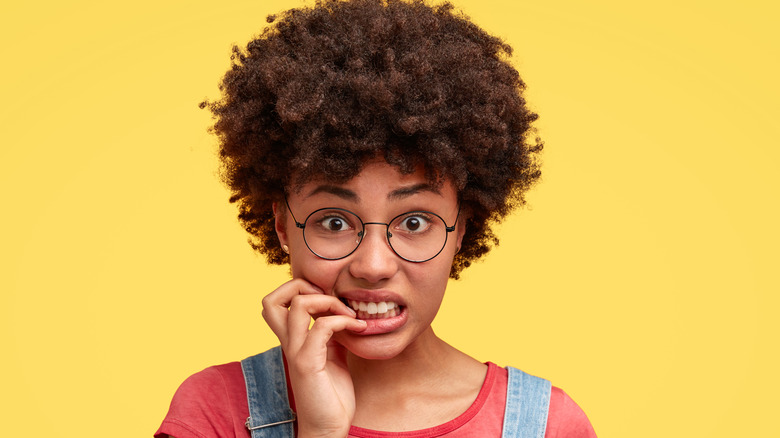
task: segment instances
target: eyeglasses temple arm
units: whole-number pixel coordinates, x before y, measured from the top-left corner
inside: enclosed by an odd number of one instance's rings
[[[458,212],[457,214],[455,223],[451,226],[446,226],[446,230],[448,233],[454,231],[458,222],[461,209],[460,208],[460,203],[458,207]]]
[[[298,222],[293,213],[289,205],[288,199],[287,198],[285,194],[285,198],[284,196],[286,206],[292,217],[295,223],[298,228],[303,229],[305,228],[305,224]]]

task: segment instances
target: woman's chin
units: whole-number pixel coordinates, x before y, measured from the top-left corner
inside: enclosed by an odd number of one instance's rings
[[[368,360],[388,360],[394,358],[404,351],[405,346],[398,342],[396,337],[390,334],[369,336],[342,332],[334,335],[334,340],[343,346],[349,353],[360,358]]]

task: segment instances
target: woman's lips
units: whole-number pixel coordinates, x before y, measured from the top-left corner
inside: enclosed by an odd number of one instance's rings
[[[358,290],[346,292],[337,295],[342,302],[357,313],[357,318],[366,321],[368,327],[363,332],[351,332],[358,335],[369,335],[389,333],[403,326],[408,321],[408,313],[405,304],[399,295],[390,291],[370,291]]]
[[[393,310],[397,313],[393,316],[378,318],[374,318],[364,319],[367,325],[366,329],[360,332],[350,332],[356,335],[374,335],[388,333],[392,332],[402,327],[408,321],[408,313],[406,307],[398,307]],[[359,319],[363,319],[358,316]]]

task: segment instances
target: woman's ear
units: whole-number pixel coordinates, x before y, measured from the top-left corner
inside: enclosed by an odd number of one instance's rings
[[[466,231],[466,221],[467,223],[466,217],[461,216],[458,222],[456,230],[457,236],[457,249],[456,253],[460,252],[462,241]]]
[[[272,205],[273,211],[275,218],[275,230],[281,246],[286,249],[288,243],[287,229],[286,222],[286,211],[285,206],[275,201]]]

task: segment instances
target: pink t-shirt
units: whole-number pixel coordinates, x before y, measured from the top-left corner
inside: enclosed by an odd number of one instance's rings
[[[169,411],[154,437],[199,438],[224,437],[250,438],[250,434],[244,425],[249,413],[245,383],[239,361],[212,367],[190,376],[179,388],[173,398]],[[488,361],[488,371],[482,387],[475,401],[463,414],[444,424],[423,430],[403,432],[382,432],[351,426],[349,438],[416,438],[445,436],[450,437],[501,437],[507,385],[507,370]],[[597,437],[585,414],[567,394],[557,387],[553,387],[551,397],[545,438],[586,438]]]

